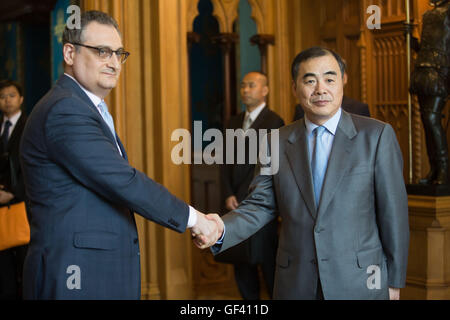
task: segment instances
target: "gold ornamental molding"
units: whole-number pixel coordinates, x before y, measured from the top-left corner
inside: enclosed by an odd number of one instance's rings
[[[248,0],[249,3],[252,9],[251,16],[251,18],[255,21],[257,28],[258,35],[259,34],[264,34],[266,33],[265,26],[266,25],[264,17],[265,8],[264,8],[266,0]]]
[[[220,31],[220,33],[233,33],[233,26],[234,22],[238,16],[238,12],[239,0],[211,0],[213,4],[214,8],[213,15],[218,20]]]

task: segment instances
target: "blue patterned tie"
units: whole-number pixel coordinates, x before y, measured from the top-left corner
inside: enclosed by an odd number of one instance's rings
[[[109,127],[112,133],[114,138],[116,138],[116,136],[114,124],[113,119],[109,112],[108,113],[108,108],[105,102],[103,101],[98,105],[101,111],[101,115]]]
[[[316,208],[318,208],[320,199],[323,182],[327,166],[327,158],[325,148],[322,139],[325,132],[326,128],[322,126],[319,126],[312,131],[315,137],[314,151],[313,151],[311,163],[314,189],[315,196]]]

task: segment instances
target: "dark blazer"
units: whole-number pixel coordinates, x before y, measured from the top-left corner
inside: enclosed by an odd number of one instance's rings
[[[316,299],[319,279],[325,299],[389,299],[388,287],[401,288],[405,286],[409,243],[408,202],[403,175],[403,164],[402,155],[394,131],[390,125],[374,119],[351,114],[343,111],[336,131],[318,206],[315,203],[305,123],[302,119],[280,129],[278,157],[272,152],[272,159],[279,159],[279,170],[271,175],[261,174],[259,168],[250,188],[251,192],[236,210],[222,216],[226,229],[223,244],[212,247],[214,253],[227,249],[246,239],[279,214],[281,218],[281,223],[275,275],[274,299]],[[376,278],[380,281],[376,288],[371,285]]]
[[[0,150],[5,150],[0,156],[0,184],[5,185],[5,190],[13,194],[15,198],[9,203],[12,204],[24,201],[25,197],[25,190],[22,172],[20,165],[19,152],[20,141],[25,125],[27,118],[26,114],[23,110],[10,136],[6,149],[3,146],[3,144],[0,140]],[[2,115],[0,118],[0,127],[4,119]]]
[[[247,197],[249,187],[254,176],[255,164],[249,164],[249,149],[247,144],[245,154],[246,164],[237,164],[236,153],[236,142],[235,145],[235,158],[234,164],[228,165],[223,165],[221,173],[222,177],[222,183],[223,201],[231,195],[235,195],[239,203]],[[241,262],[241,259],[248,262],[255,263],[260,263],[263,256],[263,252],[266,245],[267,241],[272,241],[268,235],[275,233],[276,237],[276,223],[273,223],[272,226],[267,226],[266,231],[262,230],[240,245],[239,252],[236,256],[236,263]],[[250,128],[257,130],[262,129],[277,129],[285,125],[281,117],[266,106],[260,113],[256,119],[252,124]],[[229,129],[241,129],[245,115],[245,111],[241,113],[231,118],[227,127]],[[259,135],[257,135],[259,144]]]
[[[140,262],[138,236],[133,212],[177,232],[184,232],[188,221],[189,207],[143,173],[130,166],[120,138],[114,136],[89,98],[73,80],[63,75],[46,95],[37,103],[29,117],[23,135],[20,150],[30,217],[31,239],[24,267],[24,298],[29,299],[140,299]],[[122,152],[121,156],[115,142],[116,138]]]
[[[356,114],[364,116],[370,117],[370,113],[368,105],[366,104],[350,98],[346,96],[343,96],[342,105],[342,109],[350,113]],[[293,121],[299,120],[299,119],[303,118],[304,114],[304,110],[299,103],[295,108],[295,112]]]

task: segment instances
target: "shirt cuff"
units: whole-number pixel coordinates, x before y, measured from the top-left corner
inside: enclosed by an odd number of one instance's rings
[[[195,209],[193,207],[189,206],[189,217],[187,225],[187,228],[192,228],[197,222],[197,213]]]
[[[215,244],[218,245],[224,244],[223,243],[224,237],[226,232],[226,228],[224,224],[224,228],[222,236],[219,238]]]

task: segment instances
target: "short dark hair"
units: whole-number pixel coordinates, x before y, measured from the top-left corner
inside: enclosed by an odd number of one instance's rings
[[[12,80],[6,79],[8,80],[1,80],[0,83],[0,90],[1,90],[8,87],[14,86],[17,90],[20,96],[23,97],[23,91],[22,86],[17,82]]]
[[[341,76],[343,77],[346,69],[346,64],[342,57],[338,54],[332,50],[317,46],[306,49],[299,53],[295,58],[292,64],[291,71],[292,77],[294,82],[297,80],[300,64],[305,61],[314,58],[321,57],[327,55],[331,55],[335,58],[338,63],[341,72]]]
[[[80,24],[81,28],[79,29],[74,28],[70,29],[66,26],[62,35],[62,39],[63,47],[67,43],[83,43],[84,39],[84,35],[83,33],[89,23],[96,22],[100,24],[113,26],[118,32],[121,37],[122,36],[117,23],[114,18],[103,12],[94,10],[90,10],[92,11],[87,11],[82,13],[80,19]]]

